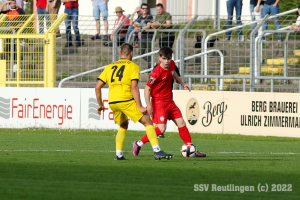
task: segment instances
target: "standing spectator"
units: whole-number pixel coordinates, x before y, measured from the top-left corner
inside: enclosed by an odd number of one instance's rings
[[[254,21],[261,20],[262,16],[262,11],[264,6],[265,0],[251,0],[250,3],[250,12],[252,21]],[[262,31],[262,27],[260,27],[258,31],[259,35],[261,35]],[[251,26],[252,30],[256,27],[256,24],[254,24]]]
[[[113,37],[115,30],[118,26],[120,24],[125,20],[126,16],[124,14],[123,16],[124,9],[123,11],[122,7],[116,7],[115,10],[115,12],[117,16],[116,21],[115,19],[113,30],[110,36],[110,40],[113,41]],[[120,44],[123,43],[126,36],[128,25],[129,27],[130,20],[128,20],[124,25],[120,32],[116,34],[118,34],[118,45],[122,45]]]
[[[24,0],[16,0],[16,6],[22,8],[24,12]],[[8,5],[6,4],[5,3],[4,10],[4,11],[9,10],[12,8]],[[11,0],[3,0],[4,2],[9,1]],[[25,0],[25,2],[28,2],[28,0]]]
[[[270,14],[275,15],[279,13],[279,6],[278,4],[280,0],[266,0],[264,5],[263,14],[264,16],[268,14]],[[274,20],[276,27],[276,29],[280,29],[281,28],[280,23],[278,19],[279,19],[279,17],[275,17]],[[268,21],[266,21],[263,26],[263,31],[268,29]],[[279,42],[282,41],[282,34],[280,33],[278,33],[278,40]],[[261,39],[266,40],[266,38],[264,37]]]
[[[141,11],[141,7],[137,7],[133,13],[132,13],[130,21],[130,26],[128,28],[126,36],[124,40],[126,42],[130,42],[128,41],[130,33],[134,30],[134,26],[133,25],[134,23],[137,19],[134,21],[133,20],[134,15],[137,13],[139,19],[139,15],[140,16],[142,12]],[[138,38],[137,33],[135,33],[134,36],[133,42],[135,42]]]
[[[8,21],[7,26],[8,26],[10,30],[6,33],[11,33],[12,35],[13,31],[12,32],[13,28],[16,33],[18,29],[18,28],[22,26],[24,24],[23,23],[19,21],[22,21],[19,16],[21,15],[25,15],[25,13],[23,9],[17,6],[16,5],[16,0],[12,0],[4,2],[0,8],[0,14],[6,14],[7,16]],[[17,61],[17,45],[14,41],[9,38],[5,39],[6,46],[5,44],[6,53],[7,52],[10,54],[12,50],[11,48],[13,45],[13,57],[14,63],[18,62]],[[11,9],[4,11],[2,11],[4,6],[5,7],[8,3]],[[17,70],[17,64],[15,64],[14,64],[13,68],[13,72],[16,72]]]
[[[80,33],[79,34],[78,23],[78,13],[79,13],[78,9],[79,3],[78,5],[78,0],[63,0],[61,1],[65,3],[65,13],[68,14],[68,15],[65,20],[66,30],[66,36],[67,42],[65,46],[66,47],[74,46],[72,44],[71,26],[71,22],[72,23],[75,34],[75,43],[76,47],[81,46]]]
[[[228,29],[232,27],[233,13],[234,7],[236,11],[236,16],[237,26],[242,25],[241,18],[242,7],[243,5],[242,0],[227,0],[227,6],[228,20],[226,24],[226,29]],[[244,37],[242,32],[242,28],[241,28],[237,30],[237,34],[239,38],[240,41],[244,41]],[[228,31],[230,32],[226,32],[226,40],[230,40],[231,39],[231,35],[232,31]]]
[[[93,1],[93,15],[96,22],[96,24],[97,34],[90,39],[94,40],[97,39],[101,39],[100,32],[100,13],[102,13],[103,22],[104,22],[105,33],[107,36],[108,32],[108,23],[107,19],[108,15],[108,0],[90,0]]]
[[[151,21],[153,20],[153,16],[150,14],[149,13],[149,8],[148,4],[144,3],[141,6],[142,11],[142,15],[140,15],[136,21],[136,24],[137,22],[139,26],[135,27],[136,31],[137,30],[143,29],[141,30],[151,29]],[[141,55],[145,54],[146,49],[149,54],[151,51],[151,40],[152,42],[153,33],[147,32],[140,32],[138,33],[140,40],[140,45],[139,54]],[[143,57],[143,59],[147,62],[148,66],[148,68],[151,68],[151,56]],[[135,47],[138,47],[138,42],[136,46],[135,44]]]
[[[39,16],[38,15],[39,25],[39,33],[44,33],[44,18],[46,21],[46,25],[48,29],[50,26],[50,21],[48,9],[48,5],[46,4],[48,4],[47,0],[37,0],[36,4],[37,8],[37,12]],[[46,15],[48,16],[45,16]]]
[[[163,9],[163,5],[160,3],[156,5],[156,9],[157,13],[155,20],[156,21],[151,24],[151,27],[154,29],[158,28],[159,29],[171,29],[172,27],[172,17],[170,13],[164,11]],[[162,35],[161,36],[159,40],[159,47],[161,48],[167,46],[171,48],[172,48],[175,38],[175,37],[174,33],[170,32],[169,33],[165,32],[164,32],[160,34]]]
[[[57,19],[57,15],[59,11],[61,4],[61,0],[47,0],[48,2],[48,11],[50,15],[51,19],[51,21],[55,21]],[[61,35],[58,27],[55,32],[56,32],[56,39],[61,38]]]

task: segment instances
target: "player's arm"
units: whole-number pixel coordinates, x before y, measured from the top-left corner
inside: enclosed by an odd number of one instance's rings
[[[148,113],[152,116],[153,115],[153,111],[150,100],[150,89],[151,89],[147,84],[144,90],[144,92],[145,100],[147,105],[147,109]]]
[[[101,92],[102,87],[106,84],[103,81],[99,80],[98,81],[96,85],[95,90],[95,91],[98,103],[99,107],[98,105],[97,111],[100,116],[101,112],[101,111],[105,109],[104,105],[103,104]]]
[[[131,80],[131,89],[133,96],[134,99],[138,107],[140,112],[144,114],[146,114],[147,110],[147,109],[143,107],[140,99],[140,95],[138,85],[138,80]]]
[[[183,83],[183,82],[176,72],[175,70],[173,77],[176,81],[182,85],[182,86],[190,91],[191,91],[190,86],[187,84]]]

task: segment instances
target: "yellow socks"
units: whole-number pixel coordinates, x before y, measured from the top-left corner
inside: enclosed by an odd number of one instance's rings
[[[118,132],[116,136],[116,146],[117,154],[118,154],[120,155],[116,155],[120,157],[122,154],[123,147],[125,139],[125,135],[127,130],[123,128],[119,128]]]

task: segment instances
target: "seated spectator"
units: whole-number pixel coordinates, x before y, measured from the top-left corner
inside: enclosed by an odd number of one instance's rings
[[[164,11],[163,9],[163,5],[160,3],[156,5],[157,16],[156,14],[155,20],[151,25],[152,28],[155,29],[171,29],[172,27],[172,17],[170,13]],[[175,36],[174,32],[168,32],[170,33],[164,32],[162,32],[159,41],[159,47],[161,48],[165,46],[167,46],[171,48],[173,47],[174,39],[175,41]]]
[[[141,11],[141,7],[137,7],[133,13],[132,13],[130,21],[130,27],[129,25],[128,30],[124,41],[126,42],[130,42],[128,41],[130,33],[134,30],[134,26],[133,25],[136,20],[134,21],[133,22],[133,18],[136,12],[139,18],[139,16],[140,16],[142,12]],[[134,36],[133,42],[137,41],[138,39],[138,33],[135,33]]]
[[[65,46],[66,47],[68,47],[73,46],[72,41],[71,27],[71,23],[72,23],[74,32],[75,32],[75,44],[77,48],[83,44],[81,40],[80,39],[80,35],[78,27],[78,13],[79,15],[78,9],[79,3],[78,5],[78,0],[62,0],[65,6],[65,13],[68,14],[68,15],[65,20],[66,30],[66,36],[67,42]]]
[[[139,16],[135,23],[137,23],[137,26],[134,28],[138,31],[141,30],[151,29],[151,21],[153,20],[153,16],[150,14],[149,13],[149,8],[148,4],[144,3],[141,6],[142,11],[142,15]],[[146,51],[146,49],[149,54],[151,51],[151,43],[153,35],[153,32],[140,32],[138,33],[140,40],[140,46],[139,53],[140,55],[145,54]],[[151,68],[151,56],[146,56],[148,57],[143,57],[143,58],[148,64],[148,68]],[[134,46],[137,47],[139,46],[138,43]]]
[[[280,0],[266,0],[264,5],[263,12],[263,16],[270,14],[274,15],[279,14],[279,6],[278,4]],[[281,28],[279,20],[279,17],[275,17],[274,20],[276,27],[276,29],[280,29]],[[268,20],[264,23],[263,27],[263,31],[264,31],[268,29]],[[282,34],[280,33],[278,33],[278,40],[280,43],[283,39],[282,38]],[[266,40],[264,36],[262,39],[265,40]]]
[[[299,28],[300,24],[300,5],[298,8],[298,11],[296,11],[296,15],[298,16],[296,23],[292,25],[290,29],[293,30],[300,30],[300,26]]]
[[[115,8],[115,12],[117,16],[117,17],[114,24],[113,30],[110,36],[110,41],[113,41],[113,37],[115,30],[118,26],[120,24],[125,20],[126,16],[124,14],[123,16],[124,9],[123,11],[122,7],[117,7]],[[118,36],[118,45],[121,45],[123,43],[126,36],[128,25],[129,27],[130,20],[128,20],[123,26],[123,28],[119,31]]]

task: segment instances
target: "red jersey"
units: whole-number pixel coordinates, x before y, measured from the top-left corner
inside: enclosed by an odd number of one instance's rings
[[[151,88],[150,95],[152,98],[152,102],[157,101],[165,101],[163,102],[173,101],[172,96],[172,85],[173,75],[175,72],[175,64],[173,60],[172,60],[168,69],[166,70],[162,68],[160,64],[151,72],[147,85]]]
[[[121,24],[126,17],[124,14],[120,19],[116,18],[113,29],[116,29],[117,28],[119,24]],[[130,20],[127,20],[125,24],[124,23],[123,28],[125,28],[130,25]],[[123,30],[121,29],[119,33],[120,34],[127,34],[127,29]]]
[[[78,0],[74,1],[71,2],[71,1],[65,3],[65,7],[67,8],[75,8],[79,6],[78,1]],[[73,7],[72,6],[73,3]]]
[[[47,0],[37,0],[36,5],[38,8],[45,9],[47,5]]]

